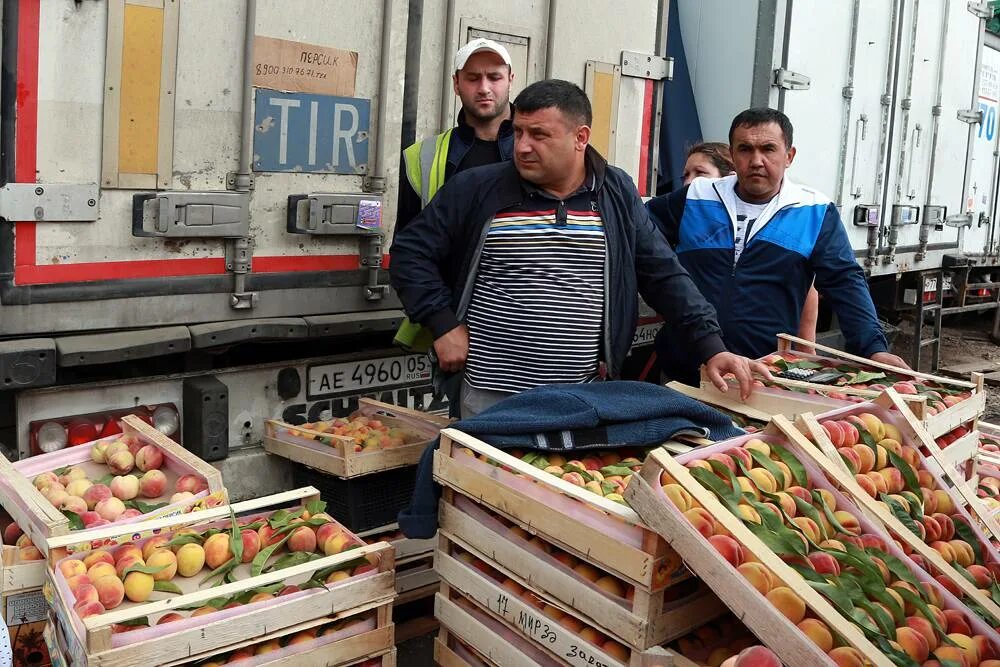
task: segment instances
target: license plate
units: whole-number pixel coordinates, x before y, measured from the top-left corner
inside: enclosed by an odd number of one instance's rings
[[[361,391],[422,384],[430,381],[431,371],[430,360],[424,355],[414,354],[308,367],[307,375],[309,399],[353,393]]]
[[[657,334],[663,326],[662,322],[641,325],[636,328],[632,343],[632,347],[647,345],[652,344]]]

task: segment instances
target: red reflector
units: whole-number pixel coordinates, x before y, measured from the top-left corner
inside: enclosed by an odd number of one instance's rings
[[[68,442],[70,446],[76,446],[91,442],[98,438],[97,430],[94,424],[89,422],[75,422],[69,426],[68,433]]]
[[[122,430],[119,423],[116,419],[109,417],[105,422],[100,434],[98,438],[103,438],[122,433]]]

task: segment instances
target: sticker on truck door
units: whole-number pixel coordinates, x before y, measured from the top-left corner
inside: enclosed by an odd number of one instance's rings
[[[254,158],[253,169],[259,172],[295,172],[353,174],[363,174],[367,172],[369,141],[370,101],[366,99],[279,91],[260,88],[256,90],[255,105]]]

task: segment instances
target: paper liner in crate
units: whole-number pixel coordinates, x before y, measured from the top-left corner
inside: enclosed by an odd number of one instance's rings
[[[226,504],[227,496],[219,471],[195,456],[143,421],[131,415],[123,418],[123,433],[12,463],[0,456],[0,503],[44,554],[48,539],[110,524],[124,525]],[[117,476],[106,462],[96,462],[94,451],[110,446],[125,449],[128,467],[119,467]],[[135,456],[142,447],[150,447],[146,472],[134,467]],[[98,500],[108,500],[103,516],[95,512]],[[120,487],[114,477],[126,478],[134,472],[140,473]],[[113,502],[112,482],[120,498]],[[178,492],[178,481],[184,486],[184,491]],[[138,480],[141,474],[147,481]],[[81,533],[81,541],[88,541]]]
[[[268,452],[340,477],[354,477],[417,463],[425,447],[437,437],[441,428],[448,425],[449,420],[435,415],[363,398],[359,402],[359,409],[348,417],[294,425],[275,420],[266,420],[264,446]],[[355,431],[348,431],[349,424],[364,423]]]
[[[910,562],[879,525],[867,519],[847,496],[836,489],[810,455],[811,444],[792,441],[772,424],[765,432],[719,443],[673,459],[662,451],[654,452],[643,468],[641,480],[628,487],[629,499],[650,526],[656,528],[684,558],[690,568],[732,608],[740,610],[744,623],[788,664],[831,664],[826,651],[856,652],[878,665],[890,665],[888,637],[892,637],[907,605],[921,612],[918,602],[927,597],[960,614],[964,622],[994,650],[1000,648],[1000,634],[973,614],[941,584]],[[839,636],[848,648],[836,649],[812,638],[813,631],[820,636]],[[890,598],[884,588],[891,582],[903,603]],[[760,563],[742,565],[744,552]],[[802,624],[815,618],[808,637]],[[784,418],[778,417],[792,433],[799,434]],[[784,479],[789,475],[795,483],[790,491]],[[770,506],[757,502],[754,497],[766,498]],[[865,612],[859,619],[853,618],[854,610]],[[914,629],[898,631],[909,638]],[[940,637],[947,628],[942,627],[933,636]],[[876,609],[875,603],[886,604],[885,610]],[[734,493],[728,483],[741,490]]]

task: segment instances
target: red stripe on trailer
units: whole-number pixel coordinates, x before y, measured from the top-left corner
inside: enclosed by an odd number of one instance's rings
[[[225,261],[221,258],[196,258],[75,263],[38,265],[36,257],[36,222],[15,222],[15,285],[33,285],[110,280],[226,274]],[[40,0],[21,0],[18,7],[17,91],[15,137],[15,181],[22,183],[37,182],[38,93]],[[343,271],[361,269],[359,255],[282,256],[253,257],[253,268],[257,272]],[[384,255],[382,268],[388,268],[388,255]]]
[[[15,181],[22,183],[36,183],[37,119],[38,97],[39,20],[40,0],[22,0],[18,5],[17,49],[16,117],[15,134]],[[15,265],[33,266],[35,262],[35,222],[16,222],[15,227]]]
[[[652,196],[649,190],[650,152],[652,114],[654,103],[653,97],[655,88],[653,80],[647,78],[644,85],[643,115],[640,136],[640,158],[638,176],[638,189],[641,196]]]

